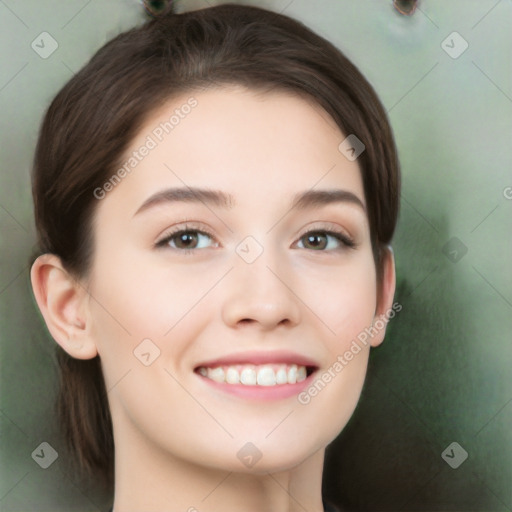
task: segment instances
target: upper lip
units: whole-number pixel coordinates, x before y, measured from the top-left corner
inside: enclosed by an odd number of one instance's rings
[[[195,369],[202,367],[211,367],[226,366],[240,364],[251,364],[255,365],[270,364],[294,364],[302,366],[318,368],[319,365],[312,359],[303,355],[287,351],[251,351],[249,352],[241,352],[202,362],[195,367]]]

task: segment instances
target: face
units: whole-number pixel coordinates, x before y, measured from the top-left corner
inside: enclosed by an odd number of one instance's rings
[[[353,343],[372,323],[377,308],[377,285],[362,181],[357,161],[350,161],[337,149],[345,137],[324,111],[307,100],[284,93],[260,93],[231,87],[199,92],[173,99],[147,120],[125,155],[133,164],[98,202],[94,221],[95,247],[92,271],[88,277],[90,334],[101,358],[114,425],[115,445],[142,445],[158,454],[208,467],[250,472],[280,471],[296,465],[331,442],[348,421],[358,400],[365,376],[370,343]],[[262,459],[253,467],[244,456],[262,454]]]

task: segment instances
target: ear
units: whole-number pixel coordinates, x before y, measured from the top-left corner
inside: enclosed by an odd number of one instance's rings
[[[384,339],[386,329],[389,319],[395,316],[395,310],[393,306],[393,301],[396,283],[395,264],[393,250],[389,244],[382,251],[382,269],[381,280],[377,287],[378,292],[377,303],[377,307],[375,313],[372,328],[378,332],[372,338],[370,343],[373,348],[380,345]],[[400,307],[396,311],[400,310],[402,306],[396,305]]]
[[[91,359],[97,355],[97,349],[89,334],[90,326],[88,320],[88,303],[89,295],[84,287],[65,270],[59,258],[52,254],[43,254],[36,259],[31,268],[31,282],[36,301],[45,321],[50,333],[57,343],[71,356],[78,359]]]

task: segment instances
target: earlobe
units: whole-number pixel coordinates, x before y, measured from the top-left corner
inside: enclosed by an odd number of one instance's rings
[[[378,297],[377,306],[372,327],[376,329],[377,333],[371,340],[371,346],[375,347],[381,344],[384,339],[387,324],[392,315],[394,317],[394,310],[392,309],[396,283],[396,277],[394,257],[392,246],[388,245],[383,249],[382,256],[382,273],[380,285],[378,287]],[[393,312],[391,316],[389,314]]]
[[[88,293],[64,268],[59,257],[53,254],[43,254],[36,259],[31,268],[31,282],[36,301],[52,337],[70,356],[80,359],[91,359],[97,355],[97,348],[89,334],[90,328],[88,317]]]

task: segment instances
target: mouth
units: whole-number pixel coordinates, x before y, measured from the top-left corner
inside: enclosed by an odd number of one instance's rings
[[[211,389],[243,398],[262,400],[269,400],[286,398],[300,393],[305,387],[311,383],[319,367],[314,361],[297,354],[279,352],[253,352],[242,354],[237,354],[224,358],[201,363],[194,368],[194,373]]]
[[[294,384],[302,382],[308,378],[317,368],[313,366],[292,364],[265,364],[261,365],[247,364],[238,364],[236,365],[228,365],[208,367],[204,366],[197,367],[194,371],[207,379],[223,384],[266,387],[270,387]]]

